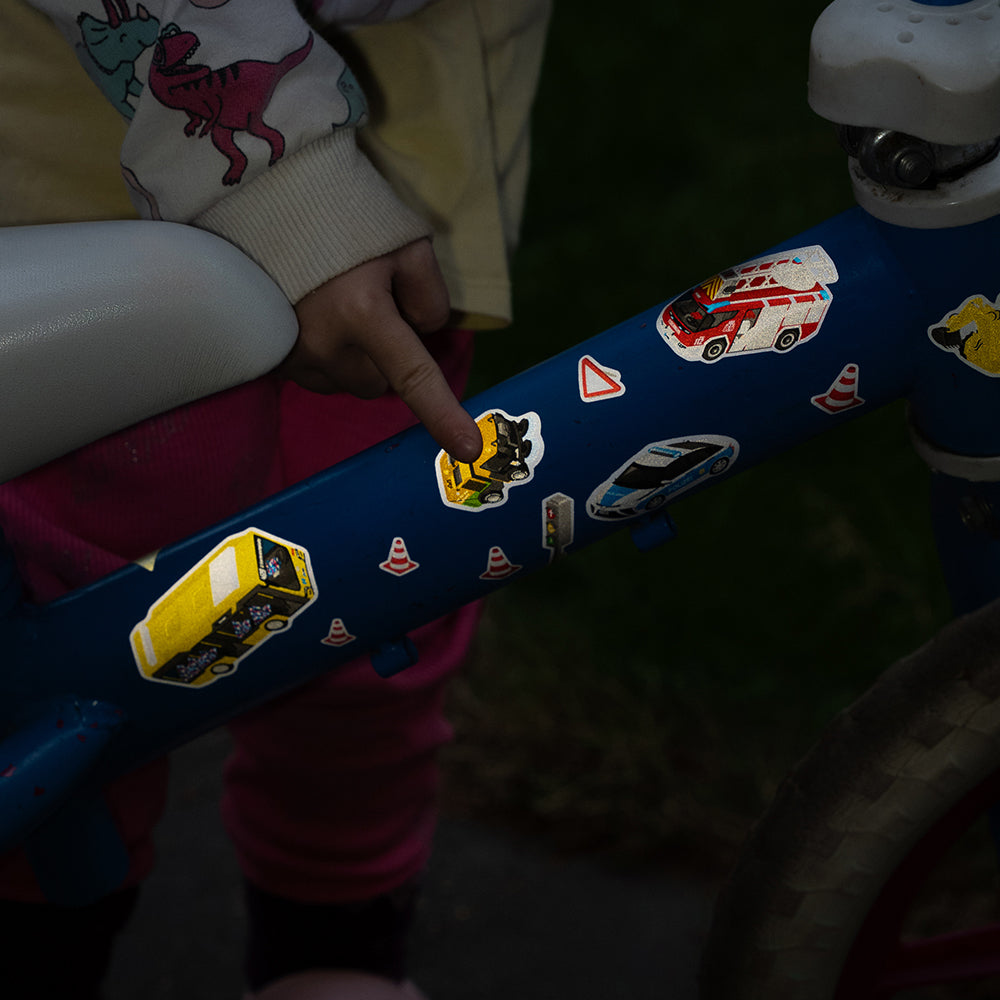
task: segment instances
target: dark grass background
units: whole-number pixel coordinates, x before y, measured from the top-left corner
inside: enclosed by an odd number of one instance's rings
[[[655,552],[639,554],[625,532],[502,591],[490,602],[475,656],[451,700],[459,740],[446,758],[449,810],[540,831],[561,847],[697,860],[714,869],[729,863],[736,846],[780,779],[829,720],[893,660],[928,638],[949,615],[926,515],[927,473],[910,448],[901,404],[879,411],[672,507],[680,536]],[[556,4],[534,123],[534,165],[521,246],[514,261],[515,326],[481,336],[473,392],[522,370],[853,204],[846,167],[831,126],[813,114],[807,104],[808,39],[821,0],[696,5],[652,2],[621,5],[578,0]]]

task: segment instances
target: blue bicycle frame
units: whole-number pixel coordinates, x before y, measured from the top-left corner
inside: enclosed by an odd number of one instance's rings
[[[6,665],[0,685],[0,850],[24,844],[50,899],[78,903],[94,898],[119,883],[127,860],[98,792],[108,781],[276,695],[365,652],[384,676],[410,665],[416,653],[405,636],[415,628],[626,525],[643,548],[672,537],[668,499],[698,490],[887,402],[907,398],[914,430],[931,455],[969,457],[978,482],[942,473],[935,477],[935,512],[946,572],[959,611],[975,607],[1000,593],[992,509],[997,500],[989,459],[1000,450],[991,416],[997,383],[989,367],[990,309],[996,296],[990,251],[1000,233],[997,219],[952,229],[915,231],[883,223],[854,208],[470,400],[466,405],[488,434],[480,467],[453,462],[417,427],[157,555],[152,566],[135,565],[42,608],[21,602],[13,569],[4,583]],[[965,305],[979,309],[979,321],[960,322]]]

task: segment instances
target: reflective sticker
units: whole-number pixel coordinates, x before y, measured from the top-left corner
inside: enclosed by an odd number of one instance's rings
[[[811,401],[814,405],[828,413],[836,415],[846,410],[865,404],[865,400],[858,395],[859,368],[857,364],[852,363],[844,366],[839,375],[825,393],[812,397]]]
[[[144,623],[140,623],[135,628],[133,632],[133,643],[139,642],[145,659],[150,663],[155,664],[156,660],[156,653],[154,648],[152,638],[148,626]]]
[[[815,245],[760,257],[725,271],[690,289],[667,304],[657,319],[657,331],[675,353],[686,360],[713,363],[728,355],[763,351],[786,352],[815,335],[823,323],[833,299],[830,287],[839,277],[835,264],[822,247]]]
[[[500,546],[492,546],[489,551],[486,570],[480,575],[480,579],[487,580],[497,580],[506,578],[521,570],[522,566],[511,562]]]
[[[735,439],[717,435],[698,435],[687,438],[678,438],[650,443],[634,455],[591,493],[587,505],[588,516],[598,520],[613,520],[630,518],[653,512],[663,507],[668,499],[690,489],[709,477],[723,474],[737,458],[740,449]]]
[[[209,574],[212,602],[216,605],[222,604],[228,597],[239,589],[239,575],[236,557],[236,550],[234,546],[227,546],[220,554],[211,559],[209,563]]]
[[[928,328],[928,334],[932,342],[942,350],[955,353],[961,361],[982,374],[992,377],[1000,376],[1000,296],[995,303],[980,295],[967,297],[955,311],[945,315],[938,324]]]
[[[328,635],[321,641],[325,644],[337,647],[343,646],[355,640],[356,636],[350,634],[341,618],[335,618],[331,623]]]
[[[476,512],[492,507],[499,507],[507,501],[509,489],[529,481],[544,452],[540,417],[534,412],[513,416],[500,409],[493,409],[483,413],[476,419],[484,444],[481,454],[474,462],[468,463],[455,459],[442,450],[435,459],[435,471],[441,500],[448,506]]]
[[[293,618],[315,599],[317,591],[307,550],[253,527],[224,539],[159,598],[130,633],[130,645],[142,678],[192,688],[202,687],[235,672],[240,661],[271,636],[289,626]]]
[[[555,493],[542,500],[542,546],[549,551],[551,560],[560,556],[573,541],[574,533],[575,511],[573,498],[563,493]]]
[[[150,572],[154,571],[156,560],[159,554],[159,550],[156,550],[135,560],[135,564]]]
[[[379,568],[392,575],[401,577],[419,568],[419,564],[410,558],[406,545],[402,537],[397,536],[393,539],[387,559],[379,564]]]
[[[578,371],[578,386],[581,399],[585,402],[591,402],[620,397],[626,392],[621,373],[614,369],[600,364],[591,355],[585,355],[579,360]]]

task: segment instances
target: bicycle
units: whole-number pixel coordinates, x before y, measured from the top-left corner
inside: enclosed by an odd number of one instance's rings
[[[43,881],[64,897],[85,898],[113,878],[119,861],[88,795],[120,767],[153,755],[276,691],[270,668],[322,643],[330,666],[372,646],[382,673],[406,666],[410,653],[400,635],[460,600],[488,593],[520,569],[536,568],[629,522],[638,543],[649,546],[671,536],[672,524],[657,499],[691,492],[903,393],[925,367],[913,404],[914,424],[935,438],[934,459],[949,462],[943,446],[963,454],[991,451],[988,429],[934,419],[943,398],[988,411],[988,382],[932,335],[962,303],[954,288],[980,289],[989,279],[987,248],[995,237],[993,221],[975,223],[972,234],[896,232],[856,210],[757,257],[751,283],[765,266],[811,272],[810,288],[790,290],[814,297],[795,337],[776,327],[771,345],[748,351],[681,343],[678,336],[696,316],[664,302],[532,372],[469,402],[494,435],[491,476],[454,468],[420,429],[401,436],[314,480],[157,556],[152,570],[137,566],[44,609],[18,607],[8,586],[10,662],[27,662],[44,635],[49,657],[60,664],[42,691],[31,677],[6,677],[4,705],[18,704],[22,724],[3,746],[7,753],[23,738],[34,749],[4,774],[4,792],[20,788],[19,817],[3,843],[16,842],[43,817],[53,821],[36,830],[33,849]],[[154,611],[221,556],[217,570],[240,580],[244,563],[273,576],[270,598],[286,604],[257,621],[259,592],[220,631],[213,626],[171,657],[158,650]],[[405,495],[365,539],[328,536],[325,512],[335,506],[346,524],[371,512],[353,483],[387,480],[421,483],[422,507]],[[961,507],[974,531],[991,528],[992,486],[981,486],[983,503],[964,504],[966,486],[946,479],[939,509]],[[662,470],[679,461],[689,465],[636,499],[622,492],[631,465]],[[67,784],[74,773],[87,776],[61,816],[40,810],[36,788]],[[770,371],[767,412],[746,406],[744,361]],[[357,566],[372,584],[364,602],[353,593],[326,604],[331,582],[344,582],[344,564]],[[904,271],[928,282],[905,303],[874,301]],[[973,607],[995,591],[987,564],[980,580],[959,576],[961,601]],[[91,840],[103,849],[102,865],[81,873],[65,860]],[[650,413],[644,400],[661,398],[665,385],[685,418]],[[854,327],[894,330],[880,343],[849,335]],[[747,306],[737,326],[771,320],[776,303],[765,303],[753,323]],[[116,607],[115,620],[90,633],[96,608]],[[869,249],[859,266],[853,248],[865,241],[884,245],[885,259]],[[103,674],[83,695],[75,690],[76,673]],[[927,248],[948,265],[927,276]],[[33,740],[59,719],[63,722],[56,739]],[[384,623],[371,611],[398,601]],[[290,566],[300,586],[280,587]],[[898,364],[903,346],[914,350],[908,365]],[[948,364],[944,386],[929,380]],[[301,509],[311,509],[318,524],[305,524]],[[587,449],[585,468],[576,457],[578,446]],[[455,542],[442,552],[441,533]],[[53,701],[51,691],[76,695]],[[836,265],[851,259],[850,274]],[[473,492],[461,484],[480,479]]]
[[[913,655],[898,662],[837,719],[784,784],[748,842],[718,907],[705,961],[706,996],[889,997],[903,990],[989,979],[998,973],[996,926],[991,924],[923,939],[904,940],[904,919],[928,876],[975,818],[987,812],[994,821],[997,784],[993,698],[996,605],[992,571],[995,476],[984,440],[963,450],[966,458],[954,465],[915,429],[916,448],[932,468],[936,530],[955,609],[970,612]],[[929,146],[913,134],[945,141],[947,131],[963,125],[934,118],[929,99],[920,124],[896,125],[905,135],[877,129],[844,128],[841,139],[852,158],[852,174],[859,201],[876,214],[905,226],[935,225],[928,217],[908,216],[870,201],[889,190],[933,190],[929,177],[904,174],[930,167]],[[820,90],[832,83],[838,57],[864,75],[865,46],[891,23],[897,45],[909,45],[926,17],[937,30],[990,21],[994,13],[983,5],[894,5],[887,3],[865,9],[852,5],[854,51],[848,55],[836,33],[846,26],[824,13],[814,33],[814,66]],[[845,110],[859,95],[846,90],[814,98],[836,122],[872,125],[868,111],[887,122],[900,91],[874,99],[875,108]],[[937,348],[959,350],[966,361],[985,344],[985,324],[973,324],[974,338],[967,348],[945,328],[963,326],[974,300],[970,295],[941,323],[926,326],[926,335]],[[923,414],[911,395],[911,421],[915,428],[930,428],[923,420],[946,422],[957,413],[941,396]],[[917,195],[914,203],[933,210],[932,194]],[[901,83],[889,70],[883,83],[888,92]]]

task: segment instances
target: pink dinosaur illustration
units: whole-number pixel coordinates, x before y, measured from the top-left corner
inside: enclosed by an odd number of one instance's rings
[[[263,115],[277,85],[286,74],[305,60],[313,46],[313,34],[304,45],[277,62],[241,60],[217,70],[187,62],[201,44],[197,36],[170,23],[162,32],[155,47],[148,80],[151,92],[165,106],[186,112],[189,120],[184,129],[185,135],[203,137],[210,134],[215,147],[229,159],[230,166],[221,180],[224,185],[239,184],[247,165],[247,158],[234,141],[234,132],[245,131],[267,142],[271,148],[270,166],[282,157],[285,147],[284,135],[264,122]]]

